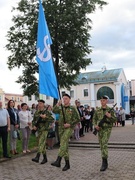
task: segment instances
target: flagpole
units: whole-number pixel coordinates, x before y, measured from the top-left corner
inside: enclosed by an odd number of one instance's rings
[[[63,114],[64,125],[66,122],[66,120],[64,111],[62,103],[61,102],[62,116]],[[59,85],[58,79],[58,78],[56,74],[56,69],[54,65],[54,60],[52,56],[53,65],[56,77],[56,79],[58,84]],[[62,101],[62,96],[61,98],[60,89],[58,85],[57,89],[58,89],[58,91],[60,100]]]

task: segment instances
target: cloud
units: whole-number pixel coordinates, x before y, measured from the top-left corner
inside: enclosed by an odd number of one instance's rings
[[[14,81],[18,80],[17,79],[20,74],[21,76],[22,71],[21,70],[16,68],[11,71],[8,69],[7,62],[7,58],[10,54],[10,52],[5,49],[6,43],[7,45],[7,40],[6,36],[7,32],[12,24],[12,22],[11,20],[13,15],[11,12],[13,6],[16,6],[16,3],[20,1],[18,0],[13,0],[15,1],[7,0],[0,0],[0,22],[1,26],[0,33],[0,78],[0,88],[1,88],[7,93],[15,93],[19,94],[22,93],[21,85],[20,85]]]
[[[92,37],[90,41],[90,45],[93,46],[93,53],[89,55],[92,59],[93,64],[87,67],[86,71],[91,71],[100,70],[105,64],[108,69],[123,68],[125,73],[128,80],[135,79],[134,66],[135,68],[135,45],[134,41],[135,33],[135,13],[134,9],[135,5],[135,0],[105,0],[109,5],[104,6],[102,10],[97,9],[95,13],[91,14],[90,17],[93,20],[92,29],[90,33]],[[19,84],[15,83],[18,77],[22,73],[21,70],[15,69],[11,71],[8,70],[6,62],[8,57],[10,53],[4,48],[7,43],[6,36],[7,32],[12,24],[11,20],[13,16],[11,12],[12,7],[16,5],[21,0],[0,0],[0,22],[1,26],[0,33],[0,76],[4,78],[0,78],[0,87],[6,92],[21,93],[22,91]]]
[[[128,80],[135,79],[134,71],[135,63],[135,44],[134,40],[135,34],[135,13],[134,9],[135,5],[135,1],[133,0],[128,0],[130,1],[124,0],[115,1],[113,0],[108,0],[108,5],[104,6],[103,10],[98,9],[95,13],[91,15],[91,18],[93,22],[93,27],[91,32],[90,32],[92,37],[90,43],[91,46],[93,46],[93,52],[90,56],[92,59],[93,64],[87,67],[87,71],[97,70],[101,69],[103,65],[106,65],[107,69],[122,68],[124,69],[126,76]]]

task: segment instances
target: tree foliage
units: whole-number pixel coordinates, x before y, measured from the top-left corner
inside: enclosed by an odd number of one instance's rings
[[[107,3],[101,0],[43,0],[43,6],[45,10],[45,14],[48,25],[52,39],[53,43],[52,48],[52,55],[54,60],[54,64],[58,81],[60,87],[66,88],[70,88],[71,85],[75,85],[75,80],[81,69],[85,69],[88,64],[92,63],[90,58],[87,57],[92,51],[92,50],[89,44],[90,37],[91,39],[90,33],[92,22],[88,15],[92,13],[96,10],[97,6],[102,8]],[[15,67],[23,67],[23,71],[22,76],[19,76],[17,82],[21,84],[24,91],[24,95],[38,94],[38,83],[35,74],[38,73],[38,66],[35,59],[36,53],[36,40],[37,36],[38,16],[38,11],[39,5],[38,1],[30,0],[20,0],[17,7],[12,10],[18,14],[13,16],[12,20],[14,24],[7,33],[8,44],[6,46],[7,50],[11,51],[11,54],[8,58],[8,67],[11,71]]]

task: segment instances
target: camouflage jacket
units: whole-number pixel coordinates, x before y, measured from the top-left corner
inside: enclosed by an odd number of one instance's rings
[[[65,107],[63,105],[63,109],[65,116],[65,123],[67,123],[71,125],[69,126],[73,129],[78,122],[80,122],[80,117],[78,112],[76,108],[75,107],[70,105],[71,106]],[[59,121],[59,125],[60,127],[64,127],[64,118],[62,113],[62,109],[61,106],[57,106],[57,105],[53,108],[53,112],[56,113],[60,114]]]
[[[102,107],[97,109],[94,113],[93,120],[93,124],[94,126],[98,125],[101,120],[102,120],[106,112],[109,112],[110,108],[110,107],[107,106],[105,111],[103,111]],[[103,129],[105,127],[112,128],[113,124],[114,123],[118,120],[117,119],[114,111],[113,110],[109,113],[111,113],[111,118],[106,118],[107,123],[104,123],[103,125]]]
[[[49,111],[45,110],[42,111],[38,110],[37,110],[34,115],[32,123],[33,126],[39,125],[37,126],[38,130],[38,131],[43,130],[49,130],[49,127],[50,123],[54,122],[54,119],[52,115]],[[39,120],[40,116],[40,114],[46,114],[46,117],[45,118],[41,118],[41,119],[38,124],[37,121]]]

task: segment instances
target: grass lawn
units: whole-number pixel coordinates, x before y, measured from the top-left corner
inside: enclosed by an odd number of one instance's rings
[[[34,134],[32,134],[30,135],[29,146],[30,151],[31,150],[37,147],[37,139]],[[21,140],[17,140],[17,151],[19,154],[22,153],[22,135],[20,130],[20,134]],[[4,157],[3,156],[2,145],[2,140],[0,137],[0,158]],[[8,140],[8,153],[10,156],[10,150],[9,137]]]

